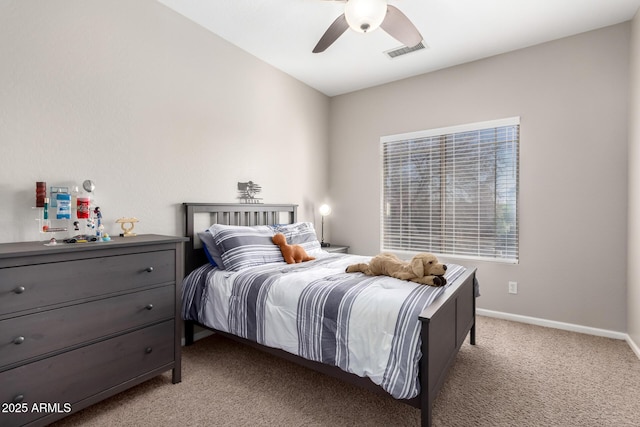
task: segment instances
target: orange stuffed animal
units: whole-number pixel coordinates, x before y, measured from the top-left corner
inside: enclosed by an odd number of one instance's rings
[[[285,235],[281,233],[276,233],[272,238],[273,243],[279,246],[283,256],[285,260],[288,264],[304,262],[305,261],[315,260],[315,258],[308,255],[305,250],[302,246],[296,244],[292,245],[287,244]]]

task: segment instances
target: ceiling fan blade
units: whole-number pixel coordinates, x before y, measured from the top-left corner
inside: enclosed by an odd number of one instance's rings
[[[391,5],[387,5],[387,13],[381,25],[381,28],[393,37],[408,47],[414,47],[423,40],[423,37],[410,20],[398,9]]]
[[[342,14],[330,25],[313,50],[313,53],[318,53],[322,52],[328,48],[332,44],[347,30],[348,26],[346,19],[344,14]]]

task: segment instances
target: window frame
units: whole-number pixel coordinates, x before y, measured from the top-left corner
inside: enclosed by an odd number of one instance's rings
[[[440,257],[477,260],[513,264],[520,264],[520,234],[519,230],[520,224],[519,206],[520,180],[520,151],[521,147],[520,116],[506,118],[465,124],[384,136],[380,138],[380,202],[380,245],[381,251],[387,251],[410,256],[418,252],[424,251],[431,252]],[[385,204],[386,185],[385,180],[385,144],[434,137],[443,137],[466,132],[472,132],[509,126],[517,126],[517,134],[514,163],[515,171],[515,225],[515,257],[484,256],[479,254],[443,253],[427,249],[404,248],[400,249],[385,247],[385,228],[386,224],[385,215],[387,208]],[[499,235],[494,232],[494,236]]]

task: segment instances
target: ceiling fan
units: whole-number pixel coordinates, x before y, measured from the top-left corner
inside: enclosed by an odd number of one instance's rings
[[[388,4],[386,0],[337,0],[346,2],[345,12],[341,15],[330,25],[313,50],[313,53],[319,53],[324,51],[332,44],[349,28],[362,33],[370,32],[380,27],[390,35],[408,47],[414,47],[423,40],[422,35],[408,18],[397,8]]]

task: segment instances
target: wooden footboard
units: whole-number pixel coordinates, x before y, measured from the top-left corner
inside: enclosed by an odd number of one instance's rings
[[[422,325],[421,335],[422,339],[421,380],[421,394],[422,426],[430,426],[432,417],[432,406],[451,366],[466,336],[470,332],[470,343],[475,346],[475,269],[467,270],[454,286],[450,287],[435,301],[421,313],[420,318]]]

